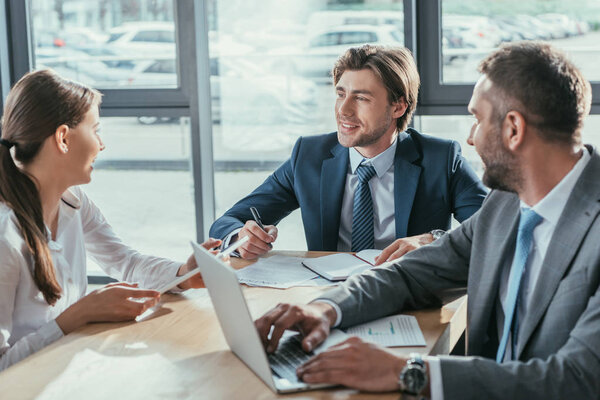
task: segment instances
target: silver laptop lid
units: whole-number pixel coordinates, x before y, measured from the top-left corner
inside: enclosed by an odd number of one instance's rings
[[[214,256],[196,243],[192,242],[196,260],[209,293],[224,335],[229,346],[233,352],[237,356],[274,391],[277,391],[267,357],[248,308],[234,269]]]

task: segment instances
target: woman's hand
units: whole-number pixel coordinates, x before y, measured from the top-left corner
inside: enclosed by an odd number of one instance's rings
[[[136,284],[132,284],[120,282],[107,285],[88,294],[72,305],[57,317],[55,320],[65,335],[84,325],[91,322],[112,322],[133,320],[149,308],[157,304],[160,297],[160,293],[154,290],[139,289]]]
[[[200,274],[197,274],[186,281],[178,285],[179,288],[185,290],[192,288],[201,288],[206,287]],[[193,253],[188,259],[187,262],[180,267],[177,273],[177,276],[181,276],[198,267]],[[218,239],[210,238],[201,245],[205,248],[215,254],[219,252],[213,249],[221,245],[222,241]]]

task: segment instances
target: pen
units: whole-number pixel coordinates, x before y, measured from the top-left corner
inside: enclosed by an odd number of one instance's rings
[[[267,232],[264,225],[263,224],[258,211],[253,205],[251,208],[250,206],[250,210],[252,214],[253,218],[258,225],[263,231]],[[269,245],[272,249],[272,245],[270,242]]]
[[[239,247],[243,244],[249,240],[249,236],[244,236],[244,237],[235,242],[231,244],[225,249],[217,254],[216,257],[219,258],[223,258],[228,255],[229,255]]]

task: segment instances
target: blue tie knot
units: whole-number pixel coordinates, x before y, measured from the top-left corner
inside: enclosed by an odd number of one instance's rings
[[[521,235],[526,234],[528,235],[532,233],[535,228],[543,219],[542,217],[530,208],[522,209],[518,230]]]
[[[356,172],[358,176],[359,181],[364,184],[369,182],[371,178],[375,176],[376,172],[373,166],[365,164],[360,164],[357,169]]]

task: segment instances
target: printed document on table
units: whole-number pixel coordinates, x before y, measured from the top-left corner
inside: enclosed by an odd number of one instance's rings
[[[280,288],[288,288],[294,286],[314,286],[307,282],[318,276],[317,274],[309,270],[302,265],[303,258],[275,255],[270,257],[262,258],[249,266],[236,271],[239,282],[252,286],[258,286]]]
[[[418,323],[416,317],[409,315],[395,315],[352,327],[346,330],[347,334],[360,337],[361,339],[387,347],[406,346],[426,346],[426,342]]]

